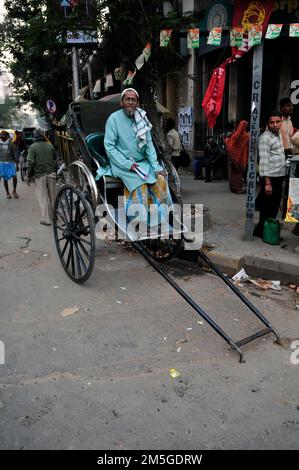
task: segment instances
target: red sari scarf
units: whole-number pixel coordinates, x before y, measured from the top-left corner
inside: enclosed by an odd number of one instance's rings
[[[226,148],[234,166],[243,171],[246,169],[248,161],[249,151],[249,132],[247,131],[248,125],[248,121],[242,120],[237,127],[230,137],[225,138],[224,143],[225,141]]]

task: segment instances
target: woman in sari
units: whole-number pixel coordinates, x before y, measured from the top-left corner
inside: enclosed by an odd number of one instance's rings
[[[244,120],[241,120],[234,132],[228,137],[224,140],[227,151],[229,158],[230,171],[229,172],[229,185],[231,192],[237,193],[239,194],[243,192],[243,175],[246,170],[248,162],[249,150],[249,141],[248,122]]]

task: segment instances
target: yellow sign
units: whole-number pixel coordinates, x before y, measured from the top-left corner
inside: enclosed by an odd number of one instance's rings
[[[249,4],[247,9],[244,13],[243,19],[242,21],[242,25],[246,33],[248,31],[253,27],[251,26],[261,26],[263,23],[265,19],[266,13],[264,6],[259,2],[254,1]]]

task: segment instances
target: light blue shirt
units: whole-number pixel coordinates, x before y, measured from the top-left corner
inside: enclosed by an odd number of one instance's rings
[[[111,114],[106,123],[104,143],[105,148],[109,161],[112,176],[118,177],[122,180],[130,193],[143,184],[152,184],[157,181],[155,172],[160,171],[164,169],[159,165],[156,152],[152,140],[150,132],[146,132],[146,143],[142,149],[138,148],[136,134],[133,129],[134,120],[126,115],[122,109]],[[149,177],[144,180],[134,172],[130,171],[131,166],[135,161],[139,166]]]

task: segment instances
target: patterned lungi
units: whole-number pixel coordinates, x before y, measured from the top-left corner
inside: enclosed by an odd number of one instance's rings
[[[162,175],[158,175],[156,183],[152,184],[143,184],[130,193],[126,187],[124,189],[125,208],[127,216],[127,220],[133,220],[145,223],[148,225],[153,226],[164,223],[168,223],[169,213],[173,208],[173,202],[166,179]]]

